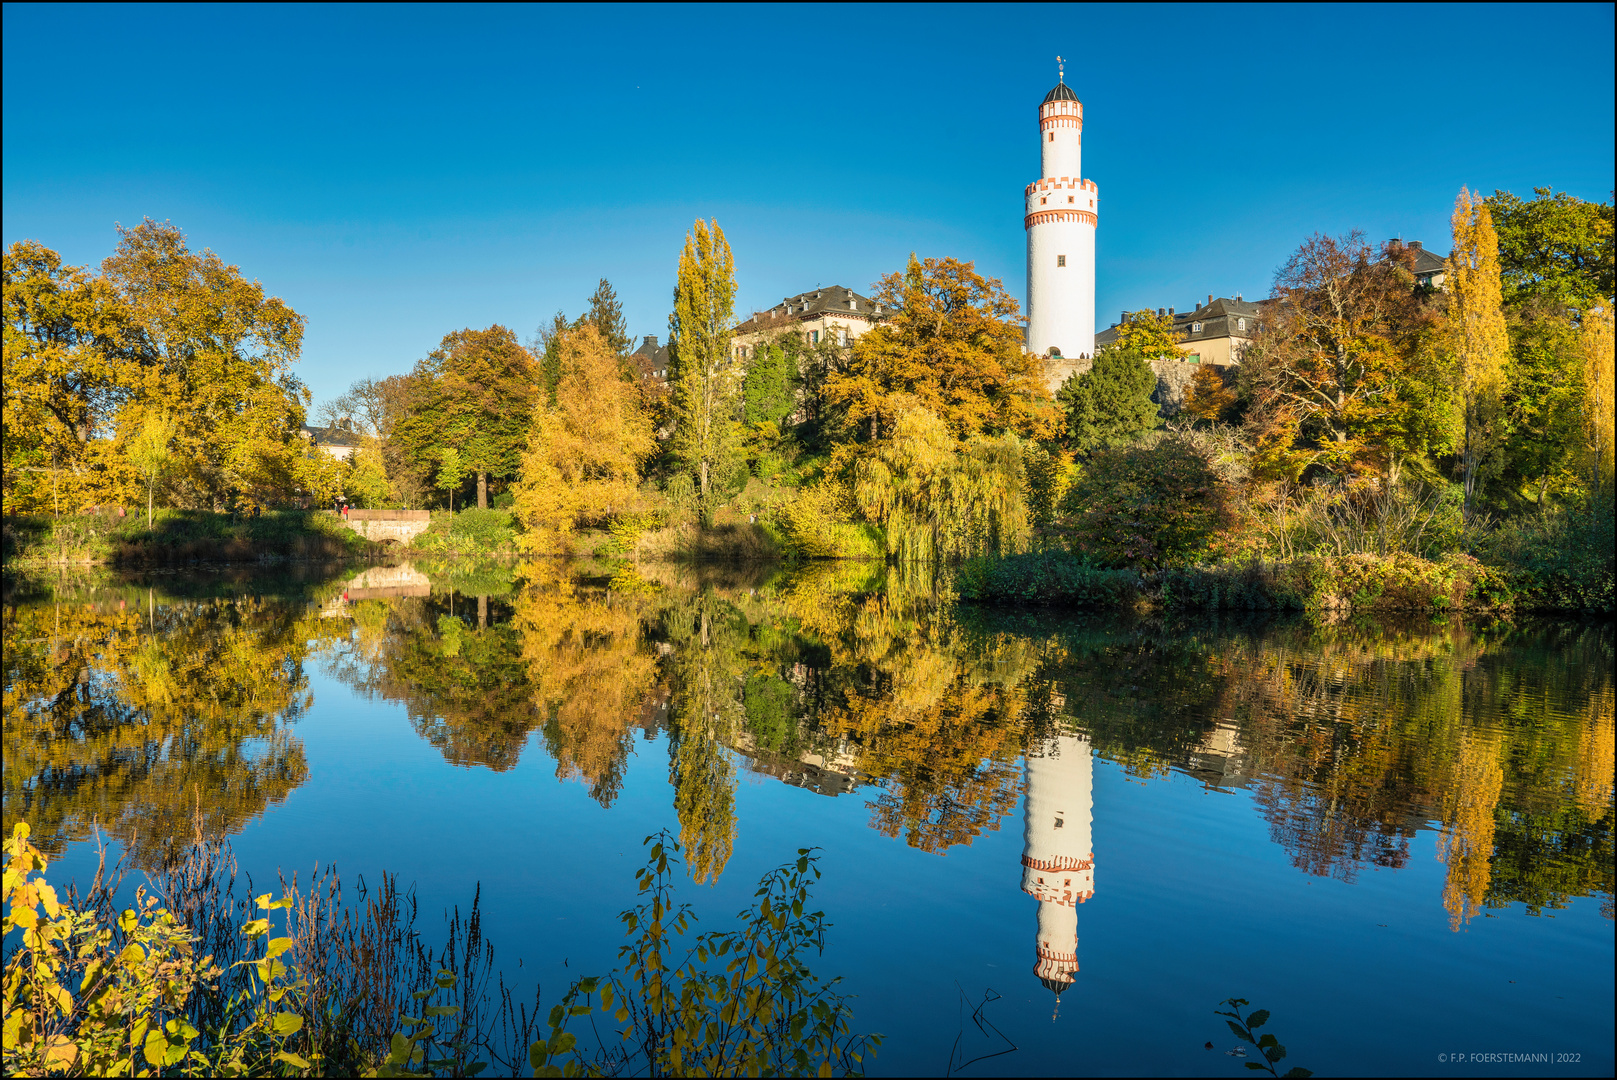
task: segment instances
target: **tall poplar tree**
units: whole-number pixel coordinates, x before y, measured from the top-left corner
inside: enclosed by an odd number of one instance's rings
[[[1614,407],[1614,376],[1617,362],[1614,358],[1614,323],[1610,306],[1603,304],[1584,313],[1581,333],[1585,370],[1584,374],[1585,396],[1584,426],[1591,466],[1590,477],[1597,498],[1609,499],[1612,495],[1614,475]]]
[[[1457,198],[1453,215],[1453,250],[1450,256],[1449,334],[1454,356],[1454,375],[1462,422],[1461,462],[1466,515],[1473,509],[1480,470],[1499,440],[1503,426],[1502,404],[1509,343],[1502,306],[1498,240],[1487,204],[1463,187]]]
[[[675,418],[674,452],[694,476],[704,517],[710,517],[716,501],[716,491],[738,460],[741,373],[729,355],[736,289],[732,252],[716,222],[705,223],[698,218],[680,256],[669,342]]]

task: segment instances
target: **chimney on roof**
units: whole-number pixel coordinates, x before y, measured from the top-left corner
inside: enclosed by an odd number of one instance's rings
[[[1242,302],[1242,295],[1239,291],[1234,298],[1238,302]]]
[[[1170,318],[1174,316],[1176,310],[1172,307],[1168,307],[1167,311]]]
[[[1157,314],[1159,318],[1164,317],[1165,313],[1165,309],[1159,307],[1157,310]]]
[[[644,347],[655,348],[658,346],[658,335],[644,335]]]
[[[1418,252],[1422,249],[1422,242],[1418,240],[1413,240],[1408,242],[1407,246],[1412,249]]]
[[[1210,306],[1213,300],[1213,295],[1208,293],[1207,302],[1207,306]]]

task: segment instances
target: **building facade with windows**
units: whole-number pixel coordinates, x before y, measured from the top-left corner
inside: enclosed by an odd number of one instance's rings
[[[734,359],[745,360],[751,357],[755,348],[787,330],[799,333],[806,344],[815,345],[828,342],[845,348],[882,320],[882,312],[879,304],[843,286],[830,286],[787,297],[769,310],[757,312],[734,328],[730,342]]]
[[[1237,294],[1234,298],[1219,298],[1209,295],[1206,302],[1190,311],[1178,312],[1173,308],[1157,309],[1158,317],[1171,317],[1179,340],[1178,348],[1184,360],[1226,366],[1239,363],[1241,351],[1256,334],[1261,307]],[[1116,340],[1121,326],[1128,321],[1132,313],[1124,311],[1119,320],[1095,336],[1095,347],[1099,348]]]

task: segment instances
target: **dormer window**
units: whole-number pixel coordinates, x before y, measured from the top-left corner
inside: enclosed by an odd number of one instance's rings
[[[1198,333],[1202,331],[1203,326],[1203,322],[1193,322],[1191,328],[1193,333]]]
[[[1245,331],[1247,327],[1245,318],[1239,318],[1238,321],[1238,330]]]

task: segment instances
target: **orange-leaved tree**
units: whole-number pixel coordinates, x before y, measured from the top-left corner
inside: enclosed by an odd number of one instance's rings
[[[1487,203],[1462,187],[1452,215],[1453,249],[1449,259],[1450,289],[1447,332],[1454,359],[1453,372],[1462,428],[1461,460],[1466,512],[1471,512],[1482,467],[1503,438],[1506,417],[1503,408],[1505,376],[1510,347],[1502,305],[1498,240]]]
[[[1393,242],[1377,256],[1358,229],[1336,237],[1316,234],[1304,242],[1275,275],[1275,294],[1253,343],[1243,354],[1242,381],[1253,407],[1248,414],[1270,434],[1285,433],[1271,448],[1279,471],[1295,474],[1311,462],[1339,474],[1386,466],[1390,452],[1406,451],[1407,431],[1425,429],[1411,413],[1438,407],[1430,395],[1411,394],[1412,374],[1435,323],[1435,308],[1412,276],[1413,251]]]
[[[1005,292],[999,280],[981,276],[971,263],[949,258],[918,261],[912,253],[905,272],[885,275],[876,285],[873,298],[892,316],[855,341],[847,366],[829,377],[824,390],[828,404],[841,411],[854,437],[873,443],[889,434],[900,410],[917,404],[941,418],[956,438],[1007,431],[1048,439],[1056,432],[1060,418],[1043,383],[1042,360],[1023,351],[1017,301]]]

